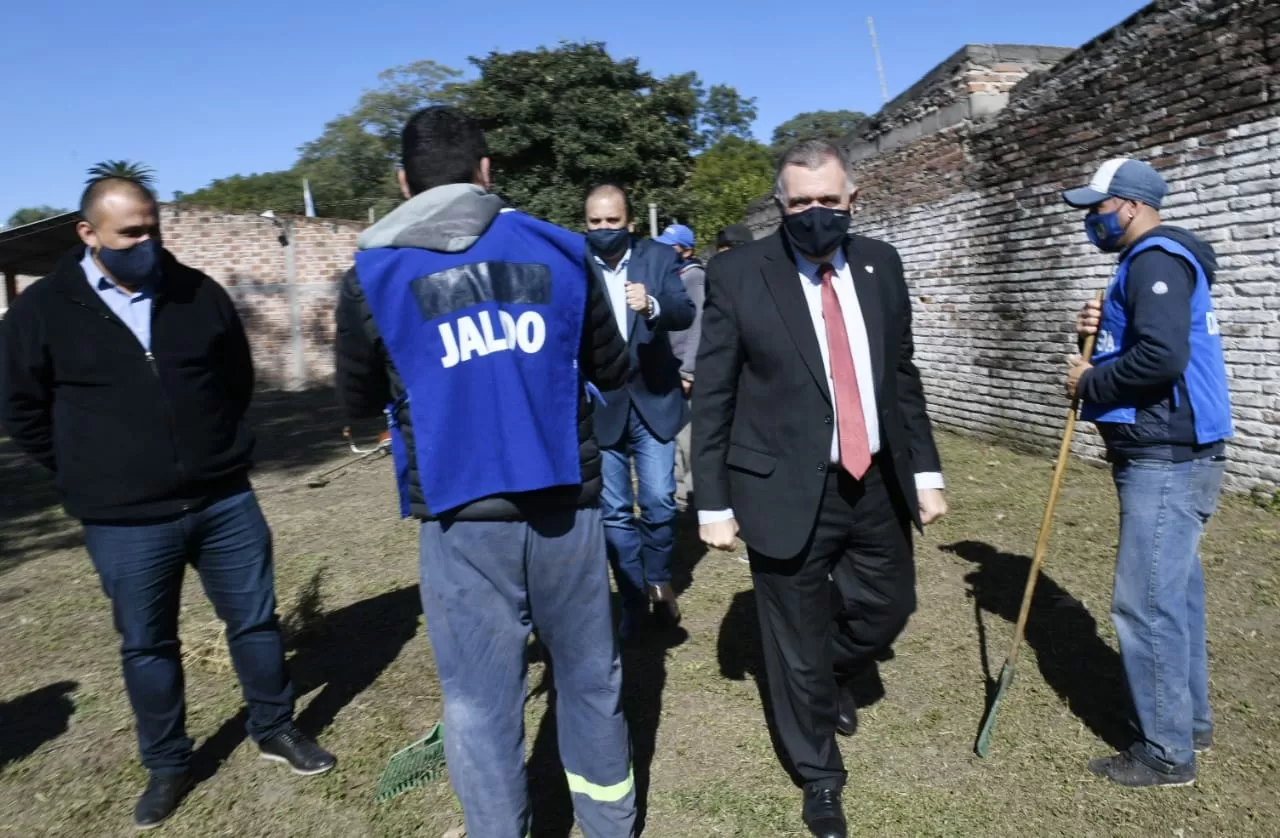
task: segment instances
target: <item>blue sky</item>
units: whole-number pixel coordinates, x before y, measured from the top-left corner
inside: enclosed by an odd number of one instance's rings
[[[964,43],[1019,43],[1077,47],[1146,4],[1134,0],[879,0],[791,5],[765,0],[662,4],[585,3],[560,0],[470,2],[310,0],[306,3],[238,0],[196,4],[137,0],[118,6],[73,7],[55,2],[8,3],[3,16],[4,42],[0,52],[0,223],[19,207],[43,204],[73,206],[88,166],[107,158],[142,160],[157,170],[161,196],[197,189],[216,177],[285,168],[295,160],[297,146],[319,134],[325,121],[350,108],[382,69],[425,58],[468,71],[467,57],[585,39],[605,41],[614,57],[633,56],[658,75],[695,70],[707,84],[728,83],[758,100],[757,136],[766,140],[774,126],[801,111],[845,108],[874,112],[881,100],[865,17],[874,15],[891,97],[902,91]]]

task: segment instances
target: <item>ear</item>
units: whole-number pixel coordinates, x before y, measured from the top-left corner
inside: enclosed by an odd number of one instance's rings
[[[89,248],[94,249],[100,247],[100,241],[97,234],[92,225],[87,222],[82,220],[76,224],[76,232],[83,243]]]
[[[405,199],[410,199],[412,195],[407,182],[407,178],[405,170],[402,168],[397,168],[397,178],[400,188],[402,194]]]
[[[490,158],[485,157],[480,160],[475,177],[475,184],[483,188],[487,191],[491,188],[491,163]]]
[[[857,200],[860,194],[860,188],[854,188],[850,193],[849,197],[850,199],[850,212],[852,213],[856,207]]]
[[[634,219],[633,219],[628,222],[627,227],[628,231],[634,234],[635,233],[636,223]]]

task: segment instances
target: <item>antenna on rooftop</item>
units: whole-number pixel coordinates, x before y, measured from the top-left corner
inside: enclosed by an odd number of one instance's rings
[[[868,16],[867,21],[870,33],[871,42],[876,64],[882,96],[884,102],[888,103],[889,99],[883,66],[876,33],[872,16]]]

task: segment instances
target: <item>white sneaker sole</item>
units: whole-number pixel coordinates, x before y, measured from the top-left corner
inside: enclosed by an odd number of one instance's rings
[[[326,773],[331,770],[336,766],[336,762],[318,769],[306,770],[299,769],[295,767],[285,758],[277,755],[260,752],[260,758],[269,761],[281,763],[289,766],[293,773],[302,776],[317,776]]]

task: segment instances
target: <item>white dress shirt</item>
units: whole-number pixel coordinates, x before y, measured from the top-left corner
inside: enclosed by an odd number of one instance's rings
[[[629,310],[626,300],[626,286],[628,282],[628,267],[632,252],[629,247],[615,267],[611,268],[606,262],[597,255],[593,256],[601,271],[619,329],[624,341],[629,340],[628,328]],[[652,321],[658,317],[660,310],[658,302],[652,295],[648,295],[649,311],[647,320]]]
[[[877,454],[881,446],[879,416],[875,393],[873,368],[867,331],[850,268],[843,251],[838,251],[831,261],[835,273],[833,283],[845,324],[859,385],[859,393],[871,455]],[[796,263],[820,349],[832,405],[833,427],[830,458],[832,464],[840,463],[839,425],[822,302],[822,287],[818,265],[799,257]],[[944,489],[943,476],[939,471],[915,474],[916,489]],[[698,510],[699,524],[706,524],[734,518],[731,510]],[[864,269],[871,270],[869,263]]]

